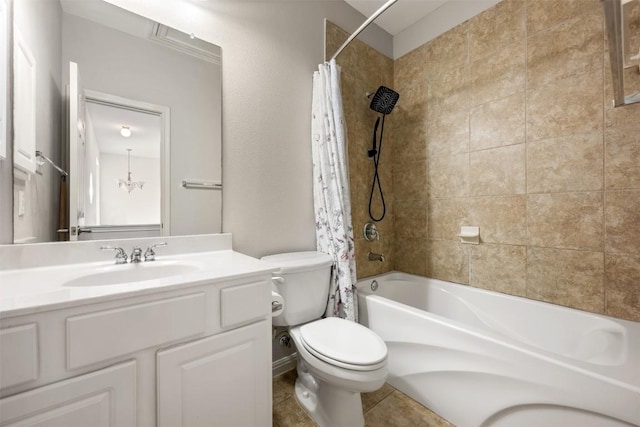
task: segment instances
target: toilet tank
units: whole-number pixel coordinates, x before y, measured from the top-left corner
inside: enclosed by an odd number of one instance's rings
[[[331,268],[333,261],[332,256],[319,252],[311,251],[309,252],[297,252],[280,254],[263,257],[262,260],[273,264],[280,269],[273,274],[273,282],[277,291],[284,298],[284,310],[280,315],[273,318],[273,326],[292,326],[306,323],[321,317],[325,312],[329,293]]]

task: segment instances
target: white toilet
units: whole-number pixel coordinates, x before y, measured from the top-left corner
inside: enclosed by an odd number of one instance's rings
[[[290,334],[298,349],[298,377],[295,387],[296,399],[320,427],[358,427],[364,425],[364,420],[360,393],[375,391],[383,385],[387,377],[387,349],[384,341],[371,330],[354,322],[334,317],[322,319],[328,299],[332,259],[329,255],[318,252],[297,252],[269,256],[261,258],[279,267],[279,271],[273,275],[274,289],[284,298],[284,311],[273,319],[274,326],[290,326]]]

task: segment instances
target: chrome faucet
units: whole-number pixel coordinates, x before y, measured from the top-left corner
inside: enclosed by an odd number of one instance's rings
[[[128,259],[127,255],[124,250],[120,247],[105,246],[101,246],[99,250],[112,250],[117,252],[116,255],[115,260],[116,258],[116,264],[126,264]]]
[[[148,247],[144,254],[144,260],[147,261],[154,261],[155,259],[155,253],[153,250],[154,248],[159,247],[167,246],[167,242],[159,242]]]
[[[385,261],[385,257],[384,254],[381,254],[369,252],[368,255],[368,260],[371,261],[378,261],[383,262]]]
[[[142,261],[142,249],[137,247],[135,247],[132,252],[130,258],[131,258],[130,262],[133,263],[138,263]]]

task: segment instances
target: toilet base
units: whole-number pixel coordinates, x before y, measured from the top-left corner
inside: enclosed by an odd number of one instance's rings
[[[364,427],[364,418],[361,397],[360,393],[346,390],[318,380],[310,374],[303,361],[301,359],[298,364],[298,378],[295,384],[295,395],[297,401],[320,427]]]
[[[318,394],[314,394],[299,381],[296,381],[295,388],[295,394],[297,402],[302,406],[311,418],[321,427],[364,427],[364,419],[360,393],[355,393],[333,387],[325,383],[321,384],[320,389]]]

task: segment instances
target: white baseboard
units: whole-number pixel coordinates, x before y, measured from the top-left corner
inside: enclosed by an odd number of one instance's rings
[[[297,352],[290,355],[277,360],[272,363],[272,374],[274,378],[296,368],[297,360]]]

